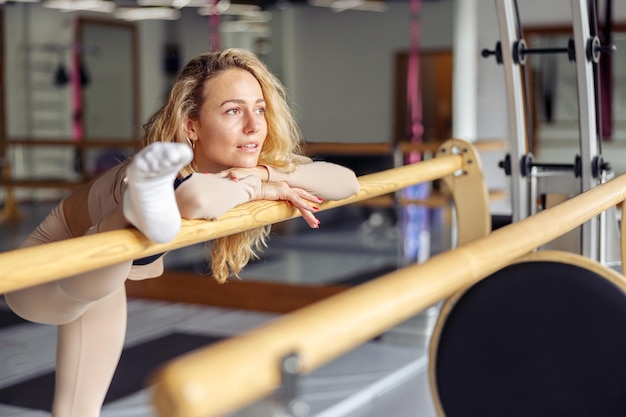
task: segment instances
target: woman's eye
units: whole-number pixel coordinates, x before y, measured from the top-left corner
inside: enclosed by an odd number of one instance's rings
[[[237,114],[239,113],[239,109],[235,108],[234,109],[230,109],[226,111],[226,114],[233,115]]]
[[[262,114],[266,113],[267,109],[264,107],[259,107],[261,108],[257,108],[256,111],[257,114]]]

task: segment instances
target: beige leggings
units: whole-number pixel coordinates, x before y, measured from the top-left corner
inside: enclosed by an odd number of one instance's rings
[[[57,348],[56,383],[53,407],[53,417],[98,417],[121,354],[125,337],[127,316],[126,296],[124,284],[131,268],[131,261],[72,276],[61,280],[6,294],[4,298],[15,313],[30,321],[58,325]],[[65,239],[72,237],[63,216],[62,203],[55,208],[35,231],[27,238],[22,247],[27,247]],[[97,233],[97,225],[86,233]]]

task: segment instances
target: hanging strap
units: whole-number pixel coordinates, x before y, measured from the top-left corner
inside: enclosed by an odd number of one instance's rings
[[[411,143],[421,143],[424,130],[422,120],[422,107],[419,84],[419,18],[421,6],[421,0],[411,0],[410,7],[410,47],[408,59],[407,76],[407,106],[409,118],[409,135]],[[410,152],[406,161],[410,163],[421,161],[421,154],[418,152]]]
[[[217,6],[220,0],[212,0],[211,8],[211,12],[209,16],[210,36],[210,49],[213,51],[217,51],[221,50],[219,29],[220,21],[220,13]]]
[[[78,12],[72,12],[71,21],[72,37],[71,60],[71,65],[70,78],[72,94],[72,139],[77,142],[81,141],[84,137],[82,110],[82,89],[80,75],[80,43],[78,27]]]

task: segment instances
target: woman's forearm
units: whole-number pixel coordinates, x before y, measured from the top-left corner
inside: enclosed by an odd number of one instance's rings
[[[251,175],[235,180],[212,174],[193,174],[176,189],[176,197],[182,217],[189,219],[215,219],[236,206],[243,203],[257,199],[261,195],[262,183],[261,179],[255,175]],[[351,196],[358,192],[360,188],[358,180],[353,171],[345,167],[333,163],[318,161],[314,162],[309,160],[308,162],[298,165],[293,172],[287,173],[268,167],[269,177],[269,182],[286,182],[290,187],[301,188],[325,200],[340,200]]]
[[[302,188],[312,193],[325,200],[340,200],[351,196],[358,192],[360,187],[357,177],[353,171],[343,166],[332,163],[320,161],[311,162],[298,165],[295,171],[287,173],[268,167],[269,173],[269,181],[276,182],[283,181],[293,187]]]
[[[249,176],[236,181],[219,177],[211,174],[193,174],[176,189],[176,197],[182,217],[188,219],[216,219],[226,212],[238,205],[253,200],[260,193],[261,181],[257,176]]]

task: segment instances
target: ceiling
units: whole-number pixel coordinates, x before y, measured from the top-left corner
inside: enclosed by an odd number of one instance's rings
[[[388,2],[408,2],[414,0],[219,0],[217,5],[212,4],[214,0],[43,0],[43,6],[61,9],[66,11],[77,10],[86,10],[113,13],[120,19],[129,20],[142,20],[149,19],[174,20],[180,18],[180,9],[188,7],[196,7],[200,15],[208,15],[217,13],[223,20],[245,20],[249,22],[267,22],[272,16],[267,12],[290,3],[303,4],[311,6],[331,8],[334,12],[340,12],[348,10],[357,10],[373,12],[385,12]],[[453,0],[418,0],[422,2],[440,2]],[[32,0],[12,0],[16,1],[34,1]]]

